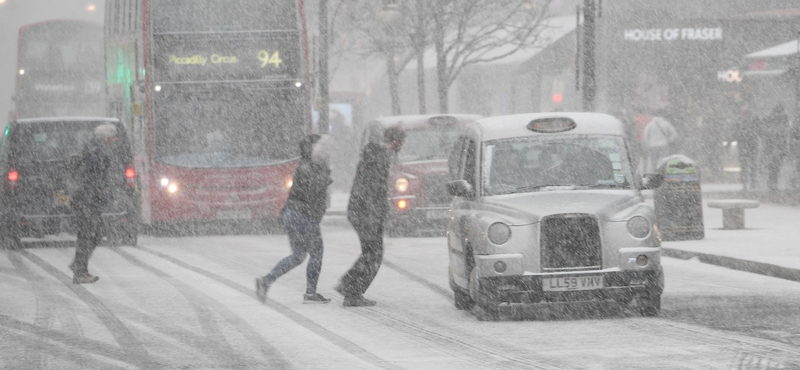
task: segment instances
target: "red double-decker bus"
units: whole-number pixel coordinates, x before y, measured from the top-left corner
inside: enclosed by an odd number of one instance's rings
[[[284,205],[298,159],[297,142],[311,129],[307,42],[303,0],[262,1],[258,0],[107,0],[105,25],[107,97],[107,114],[122,118],[132,135],[135,155],[134,163],[141,182],[142,223],[150,224],[192,220],[233,219],[276,219]]]
[[[53,20],[25,25],[19,29],[18,51],[14,114],[15,118],[26,118],[64,116],[101,116],[105,114],[104,94],[103,29],[102,25],[76,20]]]

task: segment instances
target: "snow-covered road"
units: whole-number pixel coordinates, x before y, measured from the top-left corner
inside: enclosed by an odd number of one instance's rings
[[[305,265],[282,277],[270,290],[266,306],[254,299],[253,278],[266,272],[289,251],[286,235],[220,236],[169,238],[141,237],[139,247],[99,248],[90,263],[90,271],[102,278],[93,285],[73,285],[67,267],[74,252],[74,243],[39,242],[22,251],[0,250],[0,369],[142,368],[411,369],[569,369],[576,368],[599,369],[699,369],[800,368],[800,284],[688,261],[665,258],[666,286],[662,312],[659,318],[643,318],[612,304],[596,307],[582,307],[570,313],[534,308],[509,321],[480,322],[470,313],[454,309],[447,279],[447,252],[445,238],[386,238],[386,261],[366,296],[379,302],[371,308],[345,308],[332,286],[358,255],[356,234],[347,228],[327,227],[323,229],[326,246],[319,292],[334,299],[329,305],[302,305],[305,282]]]

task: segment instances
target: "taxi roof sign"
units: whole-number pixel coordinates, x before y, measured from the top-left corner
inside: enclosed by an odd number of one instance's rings
[[[568,131],[573,129],[576,127],[576,123],[572,119],[564,117],[560,117],[556,118],[550,118],[536,119],[528,123],[527,128],[533,131],[543,133],[554,133]]]

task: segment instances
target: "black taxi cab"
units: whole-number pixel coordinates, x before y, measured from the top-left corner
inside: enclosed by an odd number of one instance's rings
[[[109,242],[116,245],[135,245],[138,239],[139,201],[138,180],[133,165],[133,159],[130,142],[121,121],[115,118],[95,117],[49,117],[14,120],[9,122],[0,145],[0,169],[6,178],[0,190],[0,233],[6,246],[19,247],[22,237],[36,237],[76,231],[71,199],[78,187],[77,170],[79,163],[79,155],[84,145],[92,138],[95,127],[104,124],[113,124],[117,129],[117,136],[111,148],[115,155],[110,181],[113,186],[109,191],[111,200],[102,214]]]
[[[368,141],[377,142],[382,141],[384,131],[389,127],[399,127],[405,132],[406,136],[403,146],[397,154],[389,175],[389,198],[391,206],[386,222],[386,231],[389,236],[413,235],[428,232],[443,233],[447,226],[448,210],[452,198],[447,192],[445,185],[449,180],[447,166],[448,156],[458,133],[468,124],[482,116],[466,114],[439,114],[437,115],[413,115],[382,117],[374,120],[367,125],[362,141],[363,147]]]
[[[454,197],[451,205],[447,238],[449,250],[449,279],[458,309],[473,309],[479,319],[496,318],[504,305],[613,300],[637,309],[644,316],[657,315],[660,310],[664,280],[660,257],[660,242],[654,210],[645,203],[641,190],[659,186],[664,177],[654,174],[639,178],[631,165],[622,123],[609,115],[594,113],[538,113],[485,118],[470,124],[458,138],[449,161],[449,171],[452,181],[447,184],[448,192]]]

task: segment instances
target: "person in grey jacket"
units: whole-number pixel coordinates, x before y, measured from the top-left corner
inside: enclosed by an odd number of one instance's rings
[[[294,174],[293,181],[283,213],[285,228],[289,238],[292,254],[284,258],[266,275],[255,279],[257,297],[265,303],[269,286],[281,276],[301,264],[305,258],[306,254],[310,255],[307,267],[307,286],[303,303],[329,303],[329,299],[316,292],[317,284],[321,269],[323,253],[323,243],[321,235],[320,224],[327,207],[327,188],[332,182],[330,169],[326,155],[320,152],[324,152],[330,137],[311,134],[300,141],[301,160]]]

